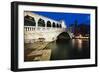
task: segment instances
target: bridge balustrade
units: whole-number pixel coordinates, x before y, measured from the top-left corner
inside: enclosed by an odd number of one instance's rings
[[[41,27],[29,26],[24,26],[24,30],[27,31],[35,31],[33,30],[40,31],[47,31],[51,30],[54,31],[52,30],[57,31],[63,30],[64,31],[66,29],[62,28],[57,28],[45,27]]]

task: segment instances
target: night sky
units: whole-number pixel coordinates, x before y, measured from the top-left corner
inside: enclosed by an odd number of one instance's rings
[[[81,24],[90,25],[90,14],[76,13],[66,13],[52,12],[32,12],[34,13],[38,13],[36,14],[43,15],[44,16],[58,21],[63,20],[64,20],[67,26],[71,26],[70,25],[75,23],[75,21],[77,21],[79,26]]]

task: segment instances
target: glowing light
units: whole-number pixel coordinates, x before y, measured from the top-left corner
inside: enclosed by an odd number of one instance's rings
[[[78,46],[79,50],[82,50],[82,39],[78,39]]]

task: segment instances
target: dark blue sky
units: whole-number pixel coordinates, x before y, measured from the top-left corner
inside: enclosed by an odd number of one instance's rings
[[[82,24],[83,23],[87,25],[90,25],[90,14],[76,13],[65,13],[51,12],[33,12],[39,14],[52,19],[59,21],[60,20],[64,20],[67,26],[71,26],[69,25],[74,24],[77,19],[78,24]]]

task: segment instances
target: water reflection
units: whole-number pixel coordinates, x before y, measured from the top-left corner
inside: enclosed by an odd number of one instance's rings
[[[78,43],[78,46],[79,50],[82,50],[82,39],[77,39]]]
[[[57,50],[53,50],[52,48],[51,56],[51,60],[58,60],[71,59],[77,59],[90,58],[90,50],[89,39],[72,39],[72,40],[64,42],[62,40],[60,43],[56,43],[56,47],[57,46],[55,49]]]
[[[81,52],[82,48],[82,44],[83,40],[82,42],[83,39],[72,39],[72,47],[74,48],[76,45],[79,51],[80,50]]]
[[[29,44],[25,46],[27,46],[29,47],[25,49],[25,54],[24,52],[25,56],[24,54],[25,61],[39,61],[54,60],[60,60],[75,59],[83,59],[90,58],[90,40],[88,39],[72,39],[68,40],[62,40],[50,42],[49,43],[47,42],[42,43],[44,42],[38,42],[38,45],[34,44]],[[45,48],[43,48],[41,50],[41,46]],[[47,45],[46,46],[46,47],[43,46]],[[30,50],[29,48],[30,46]]]

